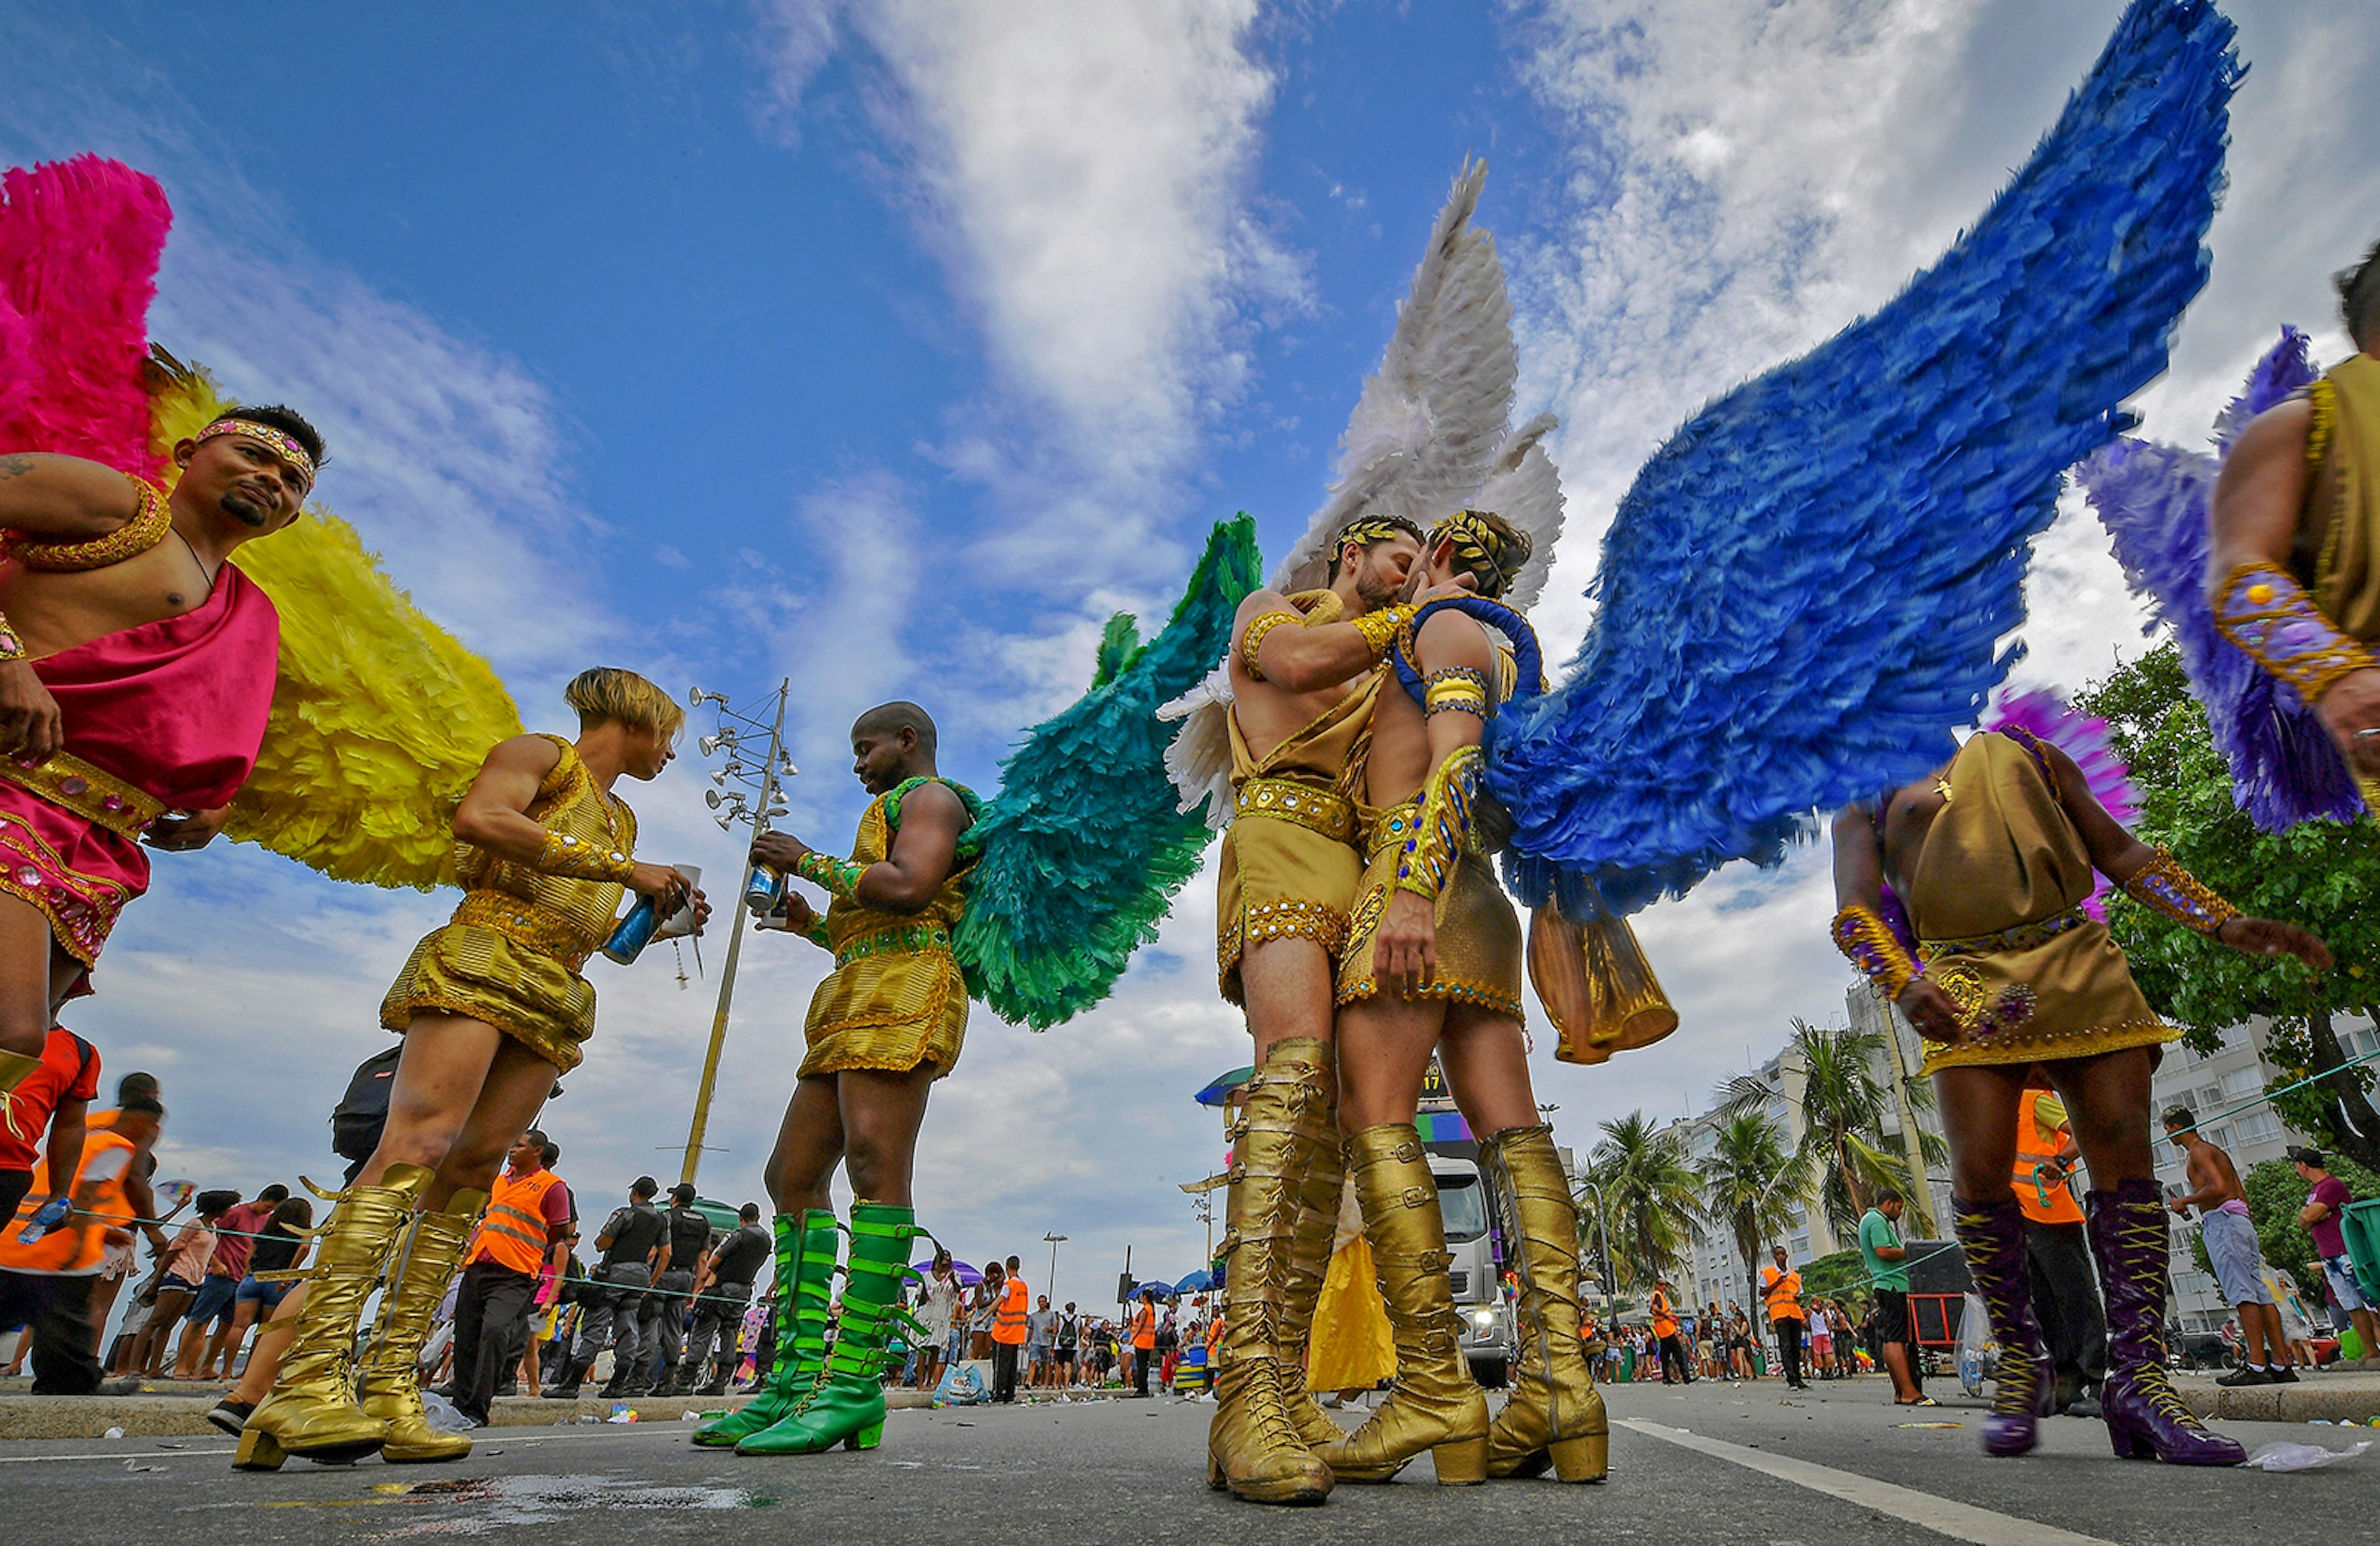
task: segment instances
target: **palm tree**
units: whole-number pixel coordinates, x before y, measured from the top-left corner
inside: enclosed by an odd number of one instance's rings
[[[1705,1193],[1696,1213],[1710,1230],[1730,1234],[1746,1269],[1746,1283],[1756,1283],[1764,1259],[1763,1243],[1783,1237],[1791,1228],[1796,1209],[1812,1199],[1813,1166],[1808,1153],[1789,1147],[1783,1128],[1763,1112],[1741,1111],[1722,1121],[1714,1149],[1696,1167]]]
[[[1658,1131],[1641,1110],[1601,1125],[1604,1136],[1591,1151],[1588,1178],[1601,1188],[1617,1242],[1615,1270],[1631,1287],[1649,1288],[1657,1278],[1672,1271],[1683,1253],[1697,1209],[1697,1181],[1674,1134]]]
[[[1890,1093],[1873,1070],[1885,1049],[1881,1033],[1850,1028],[1820,1029],[1796,1017],[1788,1052],[1799,1060],[1803,1078],[1801,1101],[1803,1132],[1795,1155],[1813,1163],[1816,1195],[1831,1230],[1842,1240],[1855,1237],[1858,1223],[1879,1188],[1889,1185],[1914,1200],[1922,1217],[1926,1212],[1925,1178],[1910,1176],[1903,1157],[1888,1150],[1882,1130],[1892,1103]],[[1776,1095],[1766,1083],[1741,1076],[1723,1088],[1723,1113],[1730,1117],[1767,1107]],[[1928,1163],[1947,1162],[1947,1148],[1937,1135],[1920,1132],[1921,1153]],[[1931,1102],[1930,1091],[1912,1086],[1912,1108]]]

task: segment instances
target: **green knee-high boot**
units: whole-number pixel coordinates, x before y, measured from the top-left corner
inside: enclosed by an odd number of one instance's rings
[[[776,1332],[772,1363],[759,1389],[742,1408],[698,1428],[692,1442],[704,1447],[733,1447],[750,1435],[771,1427],[793,1412],[816,1382],[823,1368],[832,1285],[840,1243],[833,1213],[814,1210],[798,1214],[781,1213],[774,1216],[775,1268],[772,1293]]]
[[[912,1272],[906,1262],[910,1242],[918,1235],[912,1210],[855,1201],[851,1223],[852,1245],[834,1347],[820,1379],[791,1414],[768,1429],[743,1439],[735,1448],[742,1455],[812,1454],[842,1444],[856,1450],[873,1449],[880,1443],[886,1408],[880,1380],[904,1279]]]

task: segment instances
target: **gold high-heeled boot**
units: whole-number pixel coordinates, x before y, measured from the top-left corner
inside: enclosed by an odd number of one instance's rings
[[[1362,1128],[1345,1138],[1346,1165],[1354,1174],[1366,1227],[1395,1343],[1398,1364],[1391,1393],[1360,1429],[1318,1452],[1341,1481],[1387,1483],[1410,1459],[1428,1450],[1440,1485],[1469,1485],[1485,1481],[1489,1421],[1486,1400],[1471,1375],[1460,1347],[1461,1322],[1453,1306],[1439,1199],[1415,1126],[1406,1122]]]
[[[1313,1455],[1285,1409],[1282,1369],[1293,1238],[1305,1184],[1295,1163],[1326,1117],[1330,1046],[1318,1039],[1297,1038],[1276,1042],[1253,1077],[1242,1118],[1235,1130],[1223,1252],[1227,1260],[1223,1329],[1215,1380],[1217,1408],[1209,1429],[1208,1483],[1249,1501],[1282,1503],[1319,1503],[1332,1488],[1332,1472]]]
[[[1480,1162],[1505,1208],[1505,1236],[1521,1285],[1516,1321],[1518,1357],[1513,1393],[1489,1430],[1488,1474],[1495,1478],[1535,1478],[1551,1465],[1561,1482],[1600,1482],[1608,1473],[1608,1418],[1581,1345],[1577,1212],[1548,1127],[1543,1126],[1500,1131],[1481,1146]]]
[[[236,1468],[276,1470],[290,1455],[334,1464],[352,1461],[377,1451],[388,1436],[387,1423],[359,1409],[351,1382],[353,1345],[363,1308],[434,1173],[423,1166],[390,1165],[380,1184],[353,1186],[343,1193],[316,1193],[337,1206],[318,1237],[315,1264],[306,1274],[307,1295],[271,1395],[248,1418],[235,1455]]]
[[[1294,1162],[1303,1179],[1289,1247],[1283,1312],[1278,1353],[1284,1406],[1291,1421],[1309,1448],[1336,1443],[1345,1431],[1317,1402],[1306,1385],[1306,1364],[1315,1310],[1330,1268],[1345,1174],[1344,1155],[1335,1120],[1328,1113],[1304,1125]]]
[[[391,1284],[372,1342],[360,1364],[359,1406],[365,1413],[386,1423],[388,1433],[380,1454],[385,1463],[417,1463],[459,1459],[469,1455],[473,1443],[468,1434],[443,1431],[430,1423],[419,1390],[419,1360],[436,1312],[489,1194],[480,1189],[455,1192],[443,1210],[419,1212],[390,1269]],[[483,1342],[483,1356],[501,1357],[501,1348]]]

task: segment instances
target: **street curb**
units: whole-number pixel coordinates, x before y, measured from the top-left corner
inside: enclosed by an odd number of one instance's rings
[[[2192,1411],[2202,1419],[2303,1423],[2320,1420],[2364,1425],[2380,1415],[2380,1382],[2368,1375],[2319,1373],[2301,1375],[2298,1384],[2223,1389],[2209,1377],[2180,1376],[2174,1381],[2177,1390]]]
[[[205,1421],[204,1413],[214,1405],[215,1396],[181,1394],[82,1397],[0,1394],[0,1440],[99,1439],[116,1427],[128,1437],[176,1437],[214,1435],[229,1438]],[[683,1423],[682,1412],[711,1414],[740,1407],[749,1396],[641,1398],[621,1402],[596,1397],[565,1401],[528,1397],[499,1398],[491,1408],[491,1429],[524,1429],[595,1424],[608,1419],[617,1406],[637,1413],[638,1424]],[[912,1391],[888,1391],[887,1407],[898,1409],[929,1407],[930,1394]]]

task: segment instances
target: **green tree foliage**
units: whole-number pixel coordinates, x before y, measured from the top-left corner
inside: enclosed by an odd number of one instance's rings
[[[1893,1105],[1889,1090],[1875,1072],[1885,1053],[1882,1033],[1852,1028],[1820,1029],[1796,1017],[1786,1056],[1799,1062],[1803,1076],[1801,1106],[1803,1133],[1794,1157],[1812,1167],[1817,1198],[1832,1232],[1840,1238],[1852,1237],[1877,1188],[1889,1185],[1906,1195],[1925,1196],[1924,1177],[1911,1178],[1902,1156],[1884,1137],[1884,1123]],[[1775,1094],[1765,1082],[1741,1076],[1721,1088],[1722,1110],[1727,1120],[1766,1108]],[[1923,1134],[1922,1151],[1928,1163],[1946,1163],[1948,1151],[1938,1136]],[[1930,1101],[1930,1090],[1912,1086],[1912,1102]]]
[[[1809,1154],[1789,1145],[1785,1131],[1763,1111],[1741,1111],[1722,1121],[1713,1150],[1696,1168],[1704,1192],[1695,1211],[1705,1227],[1730,1236],[1745,1266],[1747,1282],[1756,1284],[1767,1244],[1790,1231],[1795,1209],[1812,1200],[1814,1174]]]
[[[1697,1181],[1674,1134],[1659,1131],[1641,1110],[1601,1125],[1603,1135],[1591,1152],[1587,1177],[1601,1189],[1612,1236],[1613,1267],[1625,1285],[1649,1291],[1658,1277],[1674,1272],[1683,1254],[1698,1204]]]
[[[1805,1297],[1855,1300],[1864,1303],[1871,1295],[1869,1273],[1862,1252],[1854,1247],[1816,1259],[1802,1269]]]
[[[2380,957],[2380,829],[2368,817],[2347,824],[2311,821],[2277,835],[2262,833],[2234,801],[2228,772],[2170,642],[2119,668],[2078,701],[2108,721],[2143,808],[2134,830],[2144,840],[2166,846],[2199,879],[2247,912],[2300,923],[2324,937],[2339,963],[2330,973],[2314,974],[2292,959],[2263,960],[2223,948],[2115,893],[2107,899],[2108,922],[2149,1002],[2180,1027],[2194,1051],[2212,1053],[2219,1031],[2262,1015],[2276,1022],[2265,1052],[2290,1082],[2347,1061],[2331,1022],[2338,1014],[2372,1017],[2380,989],[2370,966]],[[2281,1118],[2371,1168],[2380,1168],[2380,1121],[2366,1096],[2374,1081],[2369,1065],[2326,1076],[2318,1085],[2275,1102]]]

